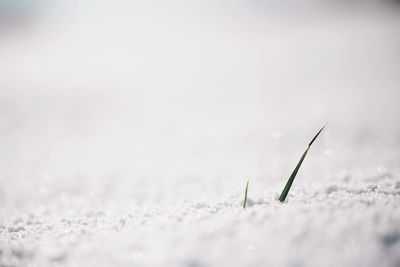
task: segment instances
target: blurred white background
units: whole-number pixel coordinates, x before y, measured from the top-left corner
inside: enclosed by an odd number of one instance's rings
[[[328,123],[327,129],[310,154],[298,179],[308,183],[350,175],[367,177],[384,173],[398,174],[400,129],[398,125],[400,69],[400,21],[398,5],[388,1],[138,1],[5,1],[0,2],[0,193],[1,216],[7,217],[11,210],[49,208],[60,209],[63,204],[72,210],[88,206],[117,207],[170,204],[182,199],[205,199],[241,191],[246,179],[251,178],[263,190],[273,182],[279,187],[284,183],[309,140],[323,124]]]

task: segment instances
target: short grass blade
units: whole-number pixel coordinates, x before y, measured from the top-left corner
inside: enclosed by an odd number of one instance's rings
[[[279,198],[280,202],[284,202],[287,196],[295,178],[300,168],[300,167],[304,160],[311,146],[316,139],[325,127],[326,125],[322,127],[314,137],[309,144],[307,148],[303,154],[300,160],[296,166],[294,170],[290,176]]]
[[[243,204],[243,208],[245,209],[247,205],[247,199],[248,191],[249,181],[247,181],[245,192],[245,195]]]

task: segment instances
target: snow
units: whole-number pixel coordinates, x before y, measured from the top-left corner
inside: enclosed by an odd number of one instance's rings
[[[273,192],[266,192],[257,199],[250,199],[246,211],[241,208],[242,195],[233,196],[229,198],[211,202],[196,202],[184,203],[164,209],[143,211],[133,210],[125,212],[93,211],[73,217],[63,218],[62,213],[24,214],[12,220],[8,225],[1,228],[2,250],[2,262],[4,266],[24,265],[34,263],[41,266],[51,266],[56,263],[65,266],[83,265],[88,266],[163,266],[216,266],[220,265],[243,266],[271,265],[276,266],[377,266],[398,266],[400,259],[399,199],[400,190],[396,188],[394,178],[385,177],[376,183],[364,182],[337,182],[341,185],[318,186],[314,189],[306,189],[298,185],[290,195],[288,202],[282,204],[273,197]]]
[[[25,28],[13,28],[14,34],[0,30],[0,109],[0,266],[179,266],[192,267],[215,266],[400,266],[400,128],[397,122],[400,77],[398,73],[399,22],[398,9],[376,0],[368,4],[320,6],[311,1],[302,9],[283,7],[270,10],[268,4],[197,3],[154,6],[148,3],[92,4],[88,2],[79,6],[60,1]],[[327,121],[327,127],[312,146],[284,203],[280,203],[278,198],[290,174],[310,140]],[[245,186],[250,179],[247,209],[242,208]]]

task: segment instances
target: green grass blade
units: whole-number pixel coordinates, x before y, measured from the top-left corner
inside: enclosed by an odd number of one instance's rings
[[[300,167],[304,160],[308,152],[308,151],[313,143],[325,127],[326,125],[322,127],[314,137],[309,144],[308,147],[303,154],[300,160],[296,166],[294,170],[290,176],[279,198],[280,202],[284,202],[287,196]]]
[[[293,182],[302,163],[309,149],[308,147],[305,152],[303,154],[300,160],[289,178],[281,194],[279,199],[281,203],[282,202],[285,201]]]
[[[310,147],[322,131],[326,126],[326,123],[318,132],[314,137],[310,143],[309,143],[308,147]]]
[[[247,205],[247,199],[248,189],[249,181],[247,181],[245,192],[245,195],[243,204],[243,208],[245,209]]]

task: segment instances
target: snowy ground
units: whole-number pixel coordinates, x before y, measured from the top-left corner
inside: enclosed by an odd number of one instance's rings
[[[398,8],[378,1],[356,2],[349,6],[333,1],[303,1],[300,6],[238,2],[208,1],[156,5],[148,2],[110,4],[97,2],[60,1],[50,7],[34,10],[28,20],[15,24],[0,12],[0,22],[9,24],[0,28],[0,198],[0,266],[190,266],[400,266],[400,127],[398,123],[400,71],[400,20]],[[295,181],[286,203],[279,203],[277,199],[291,172],[312,136],[328,121],[328,126],[312,147]],[[250,180],[248,209],[241,209],[246,180]]]
[[[78,215],[69,215],[64,212],[51,212],[43,208],[37,212],[22,213],[1,228],[2,266],[50,266],[58,264],[64,266],[244,266],[398,266],[400,261],[399,203],[400,193],[400,181],[395,182],[393,177],[385,175],[369,181],[339,181],[334,184],[312,188],[298,186],[291,196],[289,203],[283,205],[277,202],[271,191],[250,200],[251,205],[245,212],[240,208],[241,196],[235,196],[217,201],[198,201],[184,202],[167,208],[142,210],[132,208],[124,212],[116,212],[110,209],[100,209],[82,212]]]

